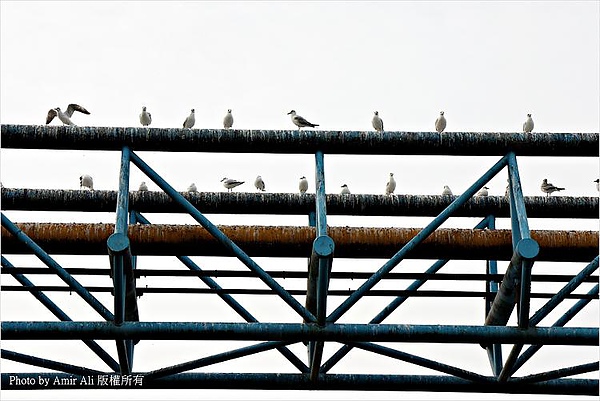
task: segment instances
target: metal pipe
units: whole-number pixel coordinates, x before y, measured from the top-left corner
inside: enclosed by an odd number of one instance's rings
[[[55,316],[62,321],[73,321],[70,317],[42,292],[36,291],[32,291],[31,294],[39,301]],[[119,367],[118,363],[98,344],[92,340],[83,340],[84,344],[87,346],[97,355],[114,371],[118,371]],[[32,288],[36,286],[22,274],[13,274],[13,277],[26,288]],[[2,267],[11,270],[15,269],[13,265],[3,256],[1,256],[1,263]]]
[[[388,261],[337,308],[330,314],[327,320],[329,322],[335,322],[346,312],[368,291],[380,281],[382,277],[390,271],[396,266],[415,248],[429,236],[447,220],[459,206],[463,204],[501,170],[503,169],[507,162],[507,157],[504,156],[461,195],[454,200],[449,206],[428,225],[424,228],[407,243]]]
[[[315,317],[272,278],[237,245],[224,234],[218,227],[213,224],[188,201],[164,180],[140,158],[132,151],[130,157],[132,162],[166,193],[182,206],[183,209],[189,214],[224,247],[251,270],[256,273],[261,280],[274,291],[294,310],[307,321],[315,321]],[[196,248],[198,247],[196,242]]]
[[[445,375],[437,376],[415,375],[387,375],[333,374],[321,375],[318,381],[311,381],[307,375],[274,373],[184,373],[154,380],[144,380],[142,375],[139,385],[133,384],[129,387],[113,384],[105,385],[96,381],[85,389],[128,389],[255,389],[292,390],[332,390],[355,391],[363,390],[372,391],[405,391],[483,393],[531,394],[598,395],[598,379],[565,379],[551,380],[540,383],[526,383],[510,382],[506,383],[488,382],[480,383]],[[81,377],[71,375],[42,372],[38,373],[1,373],[1,387],[7,390],[46,389],[41,382],[50,382],[56,379],[63,383],[59,388],[63,390],[68,389],[81,389]]]
[[[396,131],[376,132],[368,131],[266,130],[244,130],[161,128],[123,127],[86,127],[1,124],[1,140],[2,148],[44,149],[119,150],[125,145],[137,151],[184,152],[271,153],[296,154],[313,154],[318,150],[331,154],[446,155],[501,156],[511,151],[522,156],[581,156],[598,157],[599,133],[579,133],[463,132],[443,132],[444,142],[438,132],[410,132]]]
[[[492,344],[486,347],[486,350],[492,371],[496,377],[500,374],[503,365],[502,360],[502,349],[501,344]],[[498,281],[486,280],[486,286],[485,311],[484,319],[487,316],[491,309],[492,301],[492,293],[494,298],[498,291]],[[486,274],[491,275],[497,275],[497,260],[486,260]],[[487,217],[488,225],[489,230],[495,230],[495,216],[490,215]]]
[[[439,228],[410,252],[410,258],[484,260],[510,260],[512,256],[511,230],[479,230],[447,228]],[[197,225],[172,225],[154,224],[150,225],[129,225],[128,235],[132,248],[136,255],[234,256],[232,252],[224,247],[203,228]],[[244,248],[249,255],[275,257],[310,257],[316,228],[304,226],[228,226],[219,225],[219,230],[232,241]],[[49,253],[58,254],[101,255],[106,254],[106,240],[111,235],[114,225],[107,223],[18,223],[17,227],[29,236]],[[336,257],[347,258],[389,258],[419,233],[420,228],[349,227],[330,226],[327,232],[336,245]],[[557,261],[588,262],[598,255],[599,231],[547,230],[534,230],[530,233],[540,248],[537,261]],[[2,228],[0,245],[3,254],[26,254],[32,252]]]
[[[64,363],[28,355],[17,352],[2,349],[0,353],[2,359],[10,360],[16,362],[22,363],[33,366],[37,366],[43,368],[79,375],[101,374],[103,372],[96,370],[87,368]]]
[[[253,341],[284,341],[297,342],[306,340],[343,342],[350,341],[466,343],[488,342],[593,346],[599,346],[599,328],[578,327],[560,328],[537,327],[525,329],[501,326],[414,325],[400,324],[330,324],[322,327],[315,324],[293,323],[224,323],[200,322],[124,322],[122,326],[117,326],[109,322],[72,322],[2,321],[1,326],[2,339],[8,340],[50,339],[55,340],[80,339],[116,339],[127,338],[145,340],[153,339],[174,340],[230,340]]]
[[[597,371],[599,370],[600,364],[599,362],[593,362],[591,363],[583,364],[570,367],[566,368],[563,368],[546,372],[532,375],[530,375],[515,379],[515,382],[522,383],[527,383],[540,382],[581,374]]]
[[[112,321],[114,318],[113,314],[106,308],[77,281],[68,273],[43,249],[25,233],[12,222],[2,212],[1,217],[2,232],[4,238],[4,232],[10,233],[14,239],[18,240],[21,244],[25,246],[28,252],[32,252],[45,264],[50,268],[68,285],[78,294],[95,310],[106,320]]]
[[[292,215],[314,215],[316,194],[227,192],[203,192],[193,193],[181,192],[180,194],[204,214],[269,214]],[[400,216],[436,216],[452,202],[452,198],[439,195],[417,195],[397,194],[392,197],[378,194],[354,194],[348,195],[326,194],[327,215]],[[118,192],[113,190],[96,190],[92,191],[47,189],[2,188],[1,193],[1,203],[3,210],[114,212]],[[540,218],[597,219],[600,210],[598,197],[542,196],[525,196],[524,200],[528,218]],[[138,212],[165,213],[183,213],[182,208],[163,191],[134,191],[129,193],[129,208]],[[456,210],[453,216],[460,217],[478,217],[492,214],[499,218],[509,217],[509,199],[503,196],[473,197]]]
[[[204,283],[211,289],[219,291],[218,294],[220,298],[245,320],[249,322],[255,323],[259,321],[229,294],[220,292],[222,288],[216,281],[206,276],[199,276],[200,280]],[[276,349],[293,364],[299,371],[304,373],[308,372],[308,367],[293,353],[285,346],[281,346]],[[203,271],[202,269],[187,256],[176,256],[186,267],[195,272]],[[138,221],[142,224],[150,224],[150,221],[140,214],[136,212],[134,213],[136,221]]]

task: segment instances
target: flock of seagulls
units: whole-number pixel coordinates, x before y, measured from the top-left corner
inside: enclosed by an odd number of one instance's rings
[[[547,179],[543,179],[540,189],[548,196],[554,192],[565,190],[565,188],[555,186],[551,183],[548,183]],[[241,181],[225,177],[221,181],[222,185],[230,192],[235,188],[245,183],[245,181]],[[87,174],[80,175],[80,189],[85,188],[89,190],[94,190],[93,185],[93,180],[91,176]],[[389,173],[389,178],[385,187],[385,195],[393,195],[396,188],[396,183],[393,173]],[[308,189],[308,181],[305,176],[301,176],[299,182],[298,187],[300,194],[306,193]],[[256,190],[264,192],[266,189],[265,183],[260,175],[255,178],[254,185]],[[487,197],[489,194],[489,188],[485,186],[475,194],[476,197]],[[453,196],[453,192],[448,185],[444,185],[441,194],[443,196]],[[347,183],[341,186],[340,194],[345,195],[351,194]],[[198,192],[197,186],[192,182],[187,189],[187,192],[192,193]],[[148,187],[145,181],[142,181],[137,191],[148,191]],[[594,181],[597,191],[600,191],[600,178]],[[508,196],[509,189],[507,185],[505,196]]]
[[[74,104],[69,104],[64,114],[59,107],[49,110],[47,115],[46,124],[48,124],[57,116],[64,125],[76,125],[70,120],[75,110],[85,114],[90,114],[90,112],[80,105]],[[320,125],[312,123],[303,117],[297,114],[295,110],[291,110],[288,114],[291,118],[292,123],[297,126],[299,130],[304,127],[314,128]],[[152,117],[146,106],[142,106],[142,111],[139,115],[139,120],[141,125],[147,127],[151,125],[152,121]],[[436,119],[434,124],[436,132],[441,133],[445,130],[447,123],[443,110],[439,115]],[[372,119],[372,125],[375,131],[380,132],[384,132],[384,122],[376,110]],[[194,127],[195,123],[195,109],[191,109],[190,113],[185,119],[183,123],[183,128],[190,129]],[[534,126],[532,116],[529,112],[523,125],[523,133],[532,133]],[[231,109],[228,109],[223,121],[223,126],[226,130],[232,128],[234,120]]]

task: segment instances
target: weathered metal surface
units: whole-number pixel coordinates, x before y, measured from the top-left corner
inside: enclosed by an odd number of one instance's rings
[[[1,333],[3,340],[20,340],[45,339],[49,340],[96,339],[183,340],[282,341],[296,342],[310,340],[345,342],[349,341],[402,342],[470,343],[482,341],[487,342],[492,341],[505,344],[515,343],[590,346],[600,345],[599,328],[579,327],[542,327],[522,329],[514,327],[496,326],[450,325],[368,324],[330,324],[323,326],[315,324],[293,323],[232,323],[210,322],[125,322],[119,327],[110,322],[87,321],[83,322],[2,321],[1,326]]]
[[[91,376],[95,379],[93,384],[85,385],[86,389],[222,389],[232,389],[315,390],[371,391],[406,391],[474,393],[544,394],[585,395],[591,396],[598,395],[598,379],[564,379],[550,380],[539,383],[522,383],[515,381],[500,383],[490,379],[481,383],[446,375],[435,376],[431,375],[396,375],[336,374],[320,375],[317,381],[312,381],[307,375],[274,373],[182,373],[163,378],[146,380],[144,376],[133,373],[131,386],[111,382],[106,383],[100,382],[100,376]],[[10,390],[58,389],[63,390],[76,389],[81,390],[83,376],[40,372],[38,373],[1,373],[1,384],[3,389]],[[44,383],[54,383],[55,381],[61,385],[47,387]],[[109,376],[103,376],[108,380]]]
[[[442,136],[436,132],[402,132],[283,130],[242,130],[115,127],[84,127],[37,125],[20,125],[2,124],[1,129],[1,144],[3,148],[108,150],[119,150],[126,145],[137,151],[278,153],[313,154],[318,150],[331,154],[451,155],[502,156],[511,150],[520,156],[598,156],[599,133],[560,133],[444,132]]]
[[[263,214],[306,215],[315,210],[315,195],[290,193],[200,192],[180,194],[202,213],[237,214]],[[349,195],[329,194],[326,197],[328,215],[401,216],[436,216],[456,198],[436,195],[405,195],[399,194],[392,196],[372,194],[353,194]],[[5,210],[115,212],[118,191],[98,190],[91,191],[83,190],[32,189],[20,188],[2,188],[1,207]],[[528,218],[598,218],[600,210],[598,197],[534,196],[524,198]],[[129,197],[129,208],[139,212],[168,213],[184,213],[183,209],[165,193],[158,191],[131,191]],[[497,217],[509,217],[509,201],[503,196],[473,197],[457,210],[453,216],[462,217],[480,217],[492,214]]]
[[[413,259],[431,259],[508,260],[512,257],[511,230],[478,230],[446,228],[437,230],[413,250],[407,257]],[[197,225],[173,225],[153,224],[149,225],[130,225],[128,231],[131,244],[131,250],[134,255],[195,255],[232,256],[231,252],[221,245],[203,228]],[[309,257],[315,235],[315,227],[300,226],[218,226],[222,232],[251,256],[294,257]],[[113,233],[114,225],[107,223],[18,223],[17,226],[47,252],[53,254],[106,254],[106,240]],[[329,234],[336,244],[336,257],[361,258],[389,258],[422,230],[419,228],[328,227]],[[532,230],[532,237],[541,246],[537,260],[556,261],[575,261],[588,262],[598,255],[599,232],[591,231]],[[2,228],[1,247],[3,254],[18,254],[29,253],[28,249]]]

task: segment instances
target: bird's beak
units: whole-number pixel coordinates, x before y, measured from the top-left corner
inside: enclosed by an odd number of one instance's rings
[[[291,111],[286,114],[290,115],[291,113]]]

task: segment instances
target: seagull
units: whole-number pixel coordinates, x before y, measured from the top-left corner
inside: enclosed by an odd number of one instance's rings
[[[486,186],[485,186],[474,196],[483,197],[487,197],[488,195],[488,189],[490,189]]]
[[[229,129],[232,127],[233,123],[234,119],[233,121],[232,110],[230,109],[229,108],[225,117],[224,116],[223,124],[225,129]]]
[[[187,191],[191,193],[192,192],[198,192],[195,183],[192,183],[188,186]]]
[[[379,116],[378,111],[375,111],[374,114],[372,121],[372,125],[375,130],[379,132],[382,132],[384,129],[383,122],[381,118]]]
[[[148,191],[148,188],[145,182],[146,181],[142,181],[139,187],[138,191]]]
[[[187,128],[190,129],[194,126],[195,122],[195,109],[191,109],[191,112],[189,116],[184,120],[183,124],[183,128]]]
[[[394,178],[393,177],[393,173],[390,173],[389,176],[390,177],[388,182],[386,184],[386,195],[392,195],[396,187],[396,182]]]
[[[523,132],[526,133],[531,133],[534,127],[534,123],[532,119],[531,114],[527,114],[527,118],[525,122],[523,124]]]
[[[311,123],[304,118],[298,115],[297,115],[295,110],[292,110],[286,114],[291,115],[292,122],[297,126],[298,126],[299,131],[301,127],[309,127],[313,128],[319,126],[319,124],[315,124]]]
[[[48,124],[57,116],[62,121],[64,125],[75,125],[70,118],[73,115],[74,111],[78,111],[84,114],[91,114],[85,108],[76,104],[69,104],[67,108],[66,112],[63,113],[59,107],[49,110],[47,115],[46,124]]]
[[[444,130],[446,126],[446,120],[444,116],[444,111],[441,111],[439,117],[436,119],[435,124],[435,128],[437,132],[441,134]]]
[[[444,185],[444,188],[442,194],[444,196],[448,196],[446,195],[452,196],[453,194],[451,190],[448,185]]]
[[[257,176],[254,182],[254,184],[257,189],[257,190],[264,191],[265,191],[265,184],[260,175],[258,176]]]
[[[147,112],[146,107],[145,105],[144,107],[143,105],[141,114],[139,115],[140,123],[144,126],[148,126],[151,124],[152,120],[151,113]]]
[[[547,182],[547,179],[543,179],[543,181],[541,185],[541,190],[547,194],[547,196],[554,192],[563,190],[566,188],[561,188],[557,187],[552,184]]]
[[[229,179],[225,177],[220,181],[222,182],[224,187],[227,188],[228,192],[231,192],[232,189],[244,183],[244,181],[240,181],[233,179]]]
[[[308,188],[308,182],[305,176],[303,176],[300,178],[299,187],[300,193],[306,193],[306,192]]]
[[[596,179],[594,182],[596,183],[596,187],[597,191],[600,191],[600,179]]]
[[[340,193],[345,195],[346,194],[350,194],[350,192],[347,185],[345,184],[344,183],[341,187],[342,189]]]
[[[93,181],[92,177],[86,174],[85,174],[81,176],[80,177],[80,189],[82,189],[85,187],[91,189],[89,190],[93,190]]]

